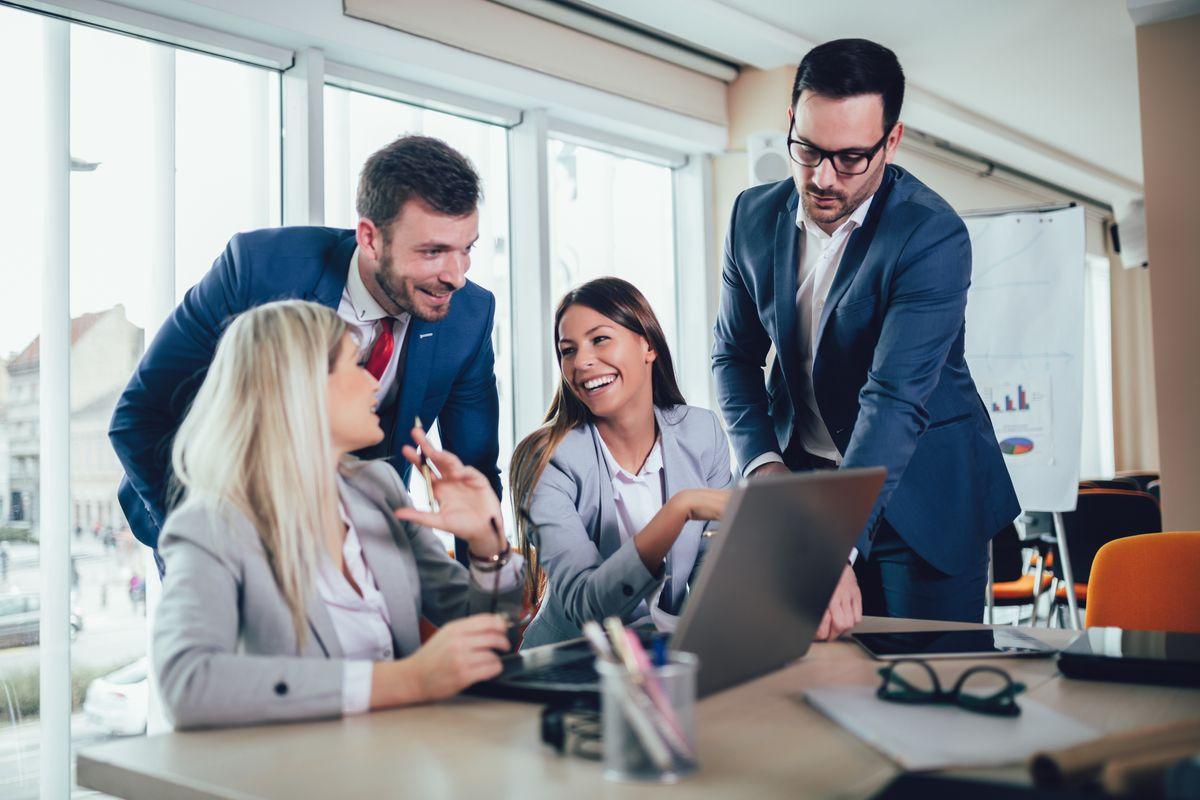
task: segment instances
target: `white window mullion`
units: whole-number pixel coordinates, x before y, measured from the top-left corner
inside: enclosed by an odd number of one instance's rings
[[[512,232],[511,289],[513,330],[514,398],[515,431],[530,432],[540,424],[546,412],[556,378],[556,369],[549,324],[553,309],[550,294],[549,181],[547,158],[547,125],[545,112],[538,110],[526,112],[523,122],[509,130],[509,159],[510,223]]]
[[[710,363],[712,340],[712,322],[716,314],[718,266],[714,263],[708,235],[712,228],[712,173],[710,157],[694,154],[686,165],[673,171],[673,187],[678,335],[678,348],[674,358],[681,390],[689,403],[717,410]]]
[[[43,170],[45,237],[39,365],[39,419],[40,459],[38,520],[41,590],[40,640],[40,797],[47,800],[69,797],[71,784],[70,587],[69,519],[70,507],[70,249],[70,23],[51,18],[43,21],[45,41],[44,55],[46,156]]]
[[[176,55],[174,47],[156,48],[151,67],[154,142],[152,174],[154,178],[155,218],[149,222],[153,236],[148,321],[145,333],[145,345],[147,349],[160,328],[175,306],[176,263]],[[161,583],[153,552],[147,548],[144,554],[146,582],[147,654],[152,653],[154,616],[161,593]],[[149,670],[148,716],[147,733],[158,733],[168,728],[159,698],[153,670]]]
[[[283,170],[283,217],[285,225],[324,225],[324,107],[325,58],[319,49],[307,49],[297,54],[294,66],[284,72],[282,78]]]

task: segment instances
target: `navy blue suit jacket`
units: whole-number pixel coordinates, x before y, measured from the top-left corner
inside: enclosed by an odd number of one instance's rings
[[[126,473],[117,494],[134,536],[154,548],[165,516],[171,440],[205,377],[221,333],[238,313],[272,300],[298,298],[313,301],[337,310],[356,243],[354,230],[309,227],[274,228],[235,235],[200,282],[191,288],[152,341],[116,407],[108,435]],[[452,299],[448,315],[436,324],[411,319],[403,378],[394,407],[380,419],[386,438],[358,456],[387,459],[407,481],[411,465],[399,454],[402,445],[411,443],[410,430],[417,415],[427,427],[437,419],[443,445],[483,472],[499,494],[498,445],[498,402],[491,335],[495,308],[494,295],[469,281]]]
[[[939,196],[902,168],[890,165],[862,226],[851,233],[819,322],[812,377],[817,406],[846,467],[885,466],[888,477],[857,547],[866,558],[880,520],[885,518],[911,548],[943,573],[958,574],[978,563],[980,546],[1021,511],[991,425],[964,360],[965,311],[971,271],[971,245],[961,217]],[[804,374],[797,337],[798,195],[791,179],[745,190],[735,202],[725,247],[720,307],[715,329],[713,360],[719,401],[741,465],[766,452],[795,453]],[[772,343],[777,355],[764,386],[763,367]]]

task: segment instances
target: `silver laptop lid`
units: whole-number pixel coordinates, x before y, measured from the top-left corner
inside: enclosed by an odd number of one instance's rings
[[[887,472],[882,467],[768,476],[742,482],[733,492],[718,532],[714,535],[671,642],[672,648],[699,656],[698,692],[701,697],[778,669],[806,653],[853,546],[866,523]]]

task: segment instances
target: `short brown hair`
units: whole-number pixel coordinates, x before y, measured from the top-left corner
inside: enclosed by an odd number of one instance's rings
[[[385,228],[398,217],[405,204],[411,199],[418,199],[438,213],[454,217],[462,217],[476,210],[481,198],[479,175],[464,156],[441,140],[431,137],[410,135],[399,138],[377,151],[368,158],[361,172],[356,199],[356,209],[360,217],[370,220],[381,228]]]

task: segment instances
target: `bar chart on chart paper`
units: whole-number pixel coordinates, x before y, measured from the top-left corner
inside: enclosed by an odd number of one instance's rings
[[[1026,463],[1049,464],[1053,462],[1054,448],[1051,420],[1052,409],[1050,372],[1046,369],[1036,370],[1026,368],[1013,378],[1005,380],[992,374],[978,376],[980,396],[988,410],[1002,452],[1006,458]]]
[[[1023,509],[1060,512],[1074,508],[1079,474],[1082,427],[1084,216],[1080,207],[985,213],[965,217],[972,248],[972,273],[967,305],[964,348],[966,359]]]

